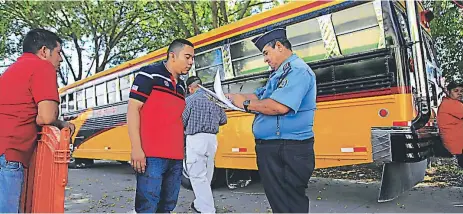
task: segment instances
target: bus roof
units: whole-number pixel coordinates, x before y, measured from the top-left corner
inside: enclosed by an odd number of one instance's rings
[[[337,0],[333,1],[321,0],[317,0],[313,1],[296,1],[279,6],[258,14],[244,18],[240,20],[220,27],[199,35],[192,37],[188,39],[198,48],[224,39],[256,29],[260,27],[278,22],[282,20],[291,18],[301,14],[318,10],[344,2],[346,0]],[[139,65],[152,63],[166,58],[167,47],[164,47],[148,54],[126,62],[76,82],[59,89],[59,93],[62,93],[69,89],[82,85],[88,82],[114,73]]]

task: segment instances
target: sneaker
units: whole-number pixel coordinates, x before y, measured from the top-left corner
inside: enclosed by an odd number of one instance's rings
[[[196,213],[202,213],[200,212],[195,208],[194,203],[193,201],[191,204],[191,209]]]

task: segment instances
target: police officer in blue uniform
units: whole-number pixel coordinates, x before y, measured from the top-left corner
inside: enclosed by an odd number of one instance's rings
[[[309,200],[305,193],[306,188],[315,166],[315,160],[313,147],[314,143],[313,123],[316,106],[316,78],[314,73],[304,61],[292,52],[291,44],[287,38],[285,29],[278,28],[252,40],[257,48],[263,53],[265,61],[273,70],[265,86],[257,89],[253,94],[227,94],[228,98],[237,106],[256,114],[253,125],[253,133],[255,137],[258,169],[261,177],[265,192],[273,211],[277,213],[309,213]]]

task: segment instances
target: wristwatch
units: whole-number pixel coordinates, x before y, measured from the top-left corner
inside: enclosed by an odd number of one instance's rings
[[[248,109],[249,103],[250,105],[250,100],[246,100],[243,102],[243,106],[246,112],[250,112]]]

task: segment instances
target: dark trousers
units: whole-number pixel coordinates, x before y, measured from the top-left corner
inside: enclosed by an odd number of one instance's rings
[[[315,159],[313,147],[314,143],[314,138],[300,141],[292,140],[256,140],[256,150],[258,170],[262,181],[267,198],[274,213],[309,213],[309,200],[305,193],[309,181],[315,167]]]

